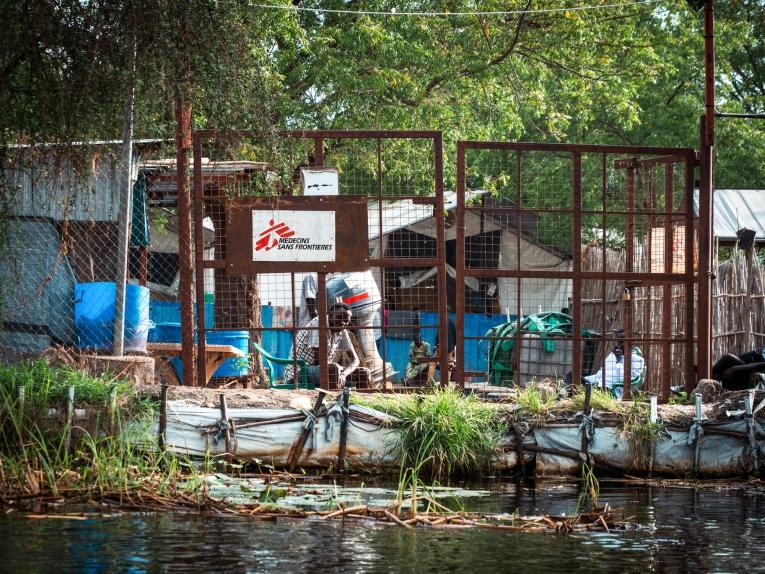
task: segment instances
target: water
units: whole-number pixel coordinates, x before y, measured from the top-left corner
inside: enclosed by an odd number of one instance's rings
[[[745,492],[626,486],[601,483],[601,501],[625,510],[640,527],[627,531],[562,536],[501,531],[416,528],[412,532],[399,527],[368,523],[291,520],[260,521],[231,516],[203,516],[172,513],[150,514],[129,514],[78,521],[24,518],[11,514],[0,517],[0,571],[7,572],[245,572],[415,572],[419,573],[478,572],[748,572],[765,571],[765,495]],[[536,490],[513,483],[493,483],[491,498],[469,499],[469,509],[487,512],[512,512],[517,509],[524,515],[571,513],[576,506],[576,484],[546,485]]]

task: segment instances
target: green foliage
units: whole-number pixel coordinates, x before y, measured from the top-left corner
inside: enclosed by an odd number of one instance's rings
[[[677,405],[687,405],[694,404],[694,398],[685,391],[680,391],[679,393],[671,395],[668,400],[668,404]]]
[[[67,366],[53,367],[45,360],[39,360],[32,362],[0,365],[0,386],[8,397],[19,397],[20,388],[24,388],[25,405],[31,408],[39,408],[66,404],[69,386],[74,386],[75,399],[78,404],[97,405],[106,405],[114,394],[119,402],[125,402],[133,396],[129,382],[115,379],[106,375],[93,377],[79,370]]]
[[[398,437],[395,450],[401,461],[402,473],[414,468],[414,481],[423,475],[438,479],[444,479],[454,475],[472,476],[490,467],[497,454],[496,450],[503,427],[493,407],[470,396],[466,397],[457,391],[446,389],[435,389],[432,394],[421,396],[407,396],[395,401],[387,398],[377,399],[368,404],[373,407],[402,419],[395,429]]]

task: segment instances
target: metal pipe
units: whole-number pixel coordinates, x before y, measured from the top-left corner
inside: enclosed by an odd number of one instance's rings
[[[441,132],[437,132],[433,138],[435,170],[435,181],[436,205],[434,209],[436,222],[437,260],[438,258],[437,273],[438,306],[439,324],[439,337],[440,347],[439,352],[441,387],[448,386],[449,371],[448,346],[448,323],[446,295],[447,291],[447,282],[445,266],[445,230],[443,192],[443,160],[442,137]],[[457,355],[464,355],[464,350],[457,348]],[[457,283],[456,290],[464,289],[464,285]],[[457,318],[464,312],[464,308],[457,312]],[[464,381],[459,383],[463,385]]]
[[[573,294],[573,335],[572,340],[573,350],[572,381],[580,382],[582,378],[582,281],[580,277],[581,273],[581,235],[582,231],[581,208],[582,201],[581,162],[581,153],[575,151],[572,156],[573,215],[572,238],[572,251],[574,278],[572,282]]]
[[[699,245],[698,276],[698,374],[699,379],[710,378],[711,374],[711,343],[712,335],[711,312],[711,287],[713,270],[711,264],[713,234],[712,229],[713,213],[713,148],[705,142],[704,138],[709,132],[705,117],[701,117],[701,127],[699,205],[698,240]],[[686,250],[692,252],[692,242],[693,234],[686,233]],[[690,264],[694,262],[691,257]],[[691,211],[688,216],[693,216]]]
[[[672,357],[672,344],[664,342],[662,348],[662,361],[663,365],[660,394],[662,401],[668,401],[671,393]],[[663,287],[662,310],[662,338],[671,340],[672,334],[672,286],[666,283]],[[664,272],[670,274],[673,270],[673,255],[674,234],[671,217],[665,214],[664,225]],[[665,211],[672,212],[674,200],[674,168],[673,164],[664,164],[664,185]]]
[[[193,165],[194,169],[193,176],[194,192],[194,251],[197,271],[196,276],[196,318],[198,338],[196,363],[197,367],[197,376],[196,380],[199,387],[204,387],[206,383],[206,337],[204,299],[204,282],[205,276],[204,263],[204,229],[203,225],[204,215],[204,186],[202,176],[202,143],[199,137],[193,136]]]
[[[715,126],[714,122],[715,112],[715,63],[714,40],[714,0],[704,0],[704,51],[705,73],[705,111],[706,125],[704,143],[710,148],[714,146],[715,136]]]
[[[117,255],[116,292],[114,329],[113,334],[113,355],[121,357],[124,353],[125,293],[128,274],[128,258],[129,246],[132,223],[132,207],[133,197],[132,193],[133,165],[132,144],[135,89],[136,50],[136,39],[134,31],[131,26],[128,38],[128,70],[129,74],[123,112],[123,136],[121,158],[123,170],[123,178],[124,187],[121,196]]]
[[[464,319],[465,297],[464,284],[464,271],[466,266],[465,257],[465,228],[464,224],[465,204],[465,150],[461,142],[457,142],[457,197],[456,220],[456,267],[455,271],[456,293],[456,307],[459,311],[456,316],[456,343],[458,349],[464,349]],[[465,376],[464,353],[458,353],[456,365],[456,378],[459,385],[464,388]]]

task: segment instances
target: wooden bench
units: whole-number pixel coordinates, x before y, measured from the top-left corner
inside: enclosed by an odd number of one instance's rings
[[[170,361],[171,358],[180,357],[182,352],[182,345],[178,343],[158,342],[156,343],[147,343],[147,353],[157,360],[157,367],[161,375],[168,385],[179,385],[180,382]],[[245,353],[240,349],[230,345],[209,344],[205,346],[206,362],[205,385],[207,385],[215,372],[228,358],[245,358]]]

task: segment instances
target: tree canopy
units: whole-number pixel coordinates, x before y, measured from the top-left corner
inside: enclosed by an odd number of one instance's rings
[[[386,0],[277,0],[284,9],[240,1],[96,0],[29,1],[4,3],[4,33],[0,38],[0,143],[120,138],[129,35],[135,35],[137,47],[136,136],[171,138],[173,133],[173,100],[180,84],[188,86],[196,127],[251,128],[268,134],[276,129],[355,128],[444,130],[447,145],[459,139],[510,140],[698,146],[698,119],[703,110],[703,57],[702,16],[680,0],[662,0],[613,6],[610,0],[592,0],[586,10],[566,2],[436,0],[393,2]],[[717,109],[733,112],[765,112],[765,3],[761,0],[720,0],[717,4]],[[765,127],[761,121],[730,120],[718,122],[718,186],[762,185]],[[408,12],[437,12],[442,15],[401,15]]]

